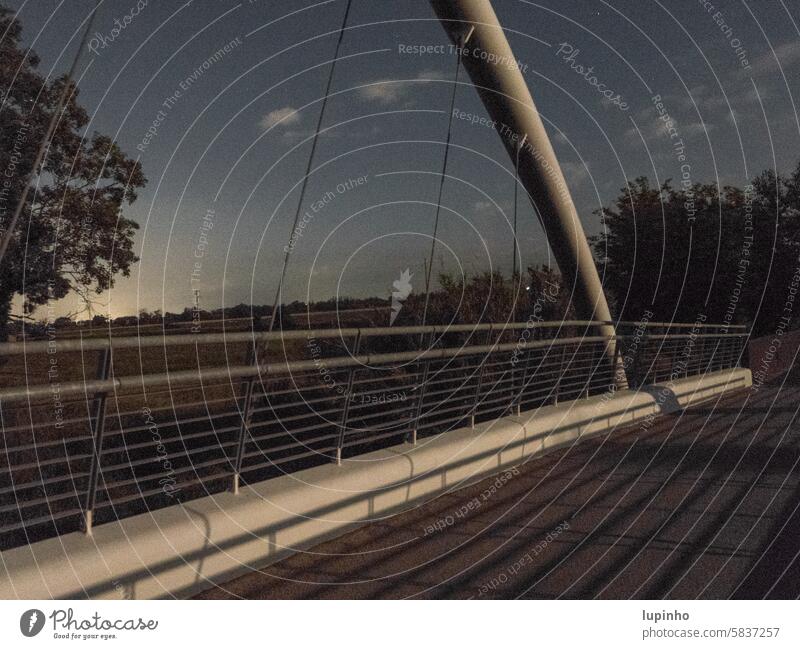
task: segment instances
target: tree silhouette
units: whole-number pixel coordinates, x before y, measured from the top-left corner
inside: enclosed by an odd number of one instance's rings
[[[565,319],[574,319],[574,313],[571,308],[569,289],[563,286],[561,275],[546,266],[528,267],[525,275],[508,277],[498,271],[478,273],[470,277],[459,277],[446,273],[439,275],[439,288],[430,292],[427,325],[458,324],[500,323],[533,319],[540,321],[559,321]],[[424,301],[424,292],[409,294],[396,321],[397,325],[420,325]]]
[[[649,309],[653,320],[693,322],[702,316],[712,323],[752,323],[756,334],[775,331],[784,316],[791,323],[783,329],[794,327],[800,308],[787,310],[786,305],[799,264],[800,238],[800,168],[800,164],[792,175],[784,178],[770,170],[762,172],[750,185],[740,188],[697,184],[687,190],[673,188],[669,182],[654,188],[644,176],[630,181],[611,206],[601,210],[604,230],[591,241],[615,315],[624,320],[640,320]]]

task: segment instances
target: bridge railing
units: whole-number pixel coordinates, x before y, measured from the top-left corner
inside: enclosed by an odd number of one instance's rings
[[[617,323],[617,336],[595,335],[600,322],[527,322],[522,323],[272,332],[246,332],[0,343],[0,419],[4,439],[0,452],[0,549],[6,548],[147,511],[230,489],[325,462],[357,461],[366,452],[402,442],[417,443],[459,427],[560,402],[602,394],[614,388],[614,364],[606,352],[611,344],[633,387],[734,367],[741,362],[746,336],[743,328],[659,323]]]

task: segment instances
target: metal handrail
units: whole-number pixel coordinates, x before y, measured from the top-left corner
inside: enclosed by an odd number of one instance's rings
[[[179,345],[229,344],[315,338],[324,339],[337,338],[391,336],[432,333],[441,335],[490,330],[499,333],[521,329],[532,329],[574,327],[584,327],[591,328],[611,325],[616,327],[681,328],[746,330],[746,325],[725,325],[697,323],[678,323],[621,321],[617,322],[574,320],[570,321],[542,321],[495,324],[491,323],[387,327],[333,328],[308,330],[223,332],[136,336],[73,338],[55,341],[43,340],[8,342],[0,343],[0,356],[46,352],[55,345],[58,352],[81,351],[101,351],[110,347],[115,349],[157,347]]]
[[[66,396],[96,393],[107,393],[124,389],[150,387],[167,383],[175,385],[222,379],[244,379],[257,376],[274,376],[312,370],[323,364],[329,369],[410,361],[421,361],[518,350],[527,350],[599,342],[611,342],[633,338],[632,336],[590,336],[496,344],[475,345],[449,348],[387,353],[350,355],[330,358],[250,364],[211,368],[200,368],[161,373],[121,376],[105,379],[78,381],[60,384],[59,393]],[[50,396],[52,387],[49,383],[0,389],[0,402],[9,403]],[[693,339],[745,338],[747,334],[696,334]],[[658,334],[648,336],[649,340],[684,340],[690,337],[684,334]]]
[[[403,439],[416,444],[417,438],[515,412],[607,392],[614,388],[615,369],[604,352],[611,346],[639,385],[737,366],[748,335],[742,326],[658,323],[616,323],[617,335],[575,335],[596,330],[597,321],[571,321],[470,325],[249,332],[65,341],[76,349],[100,351],[95,379],[58,383],[58,398],[84,415],[68,410],[65,431],[53,433],[53,420],[34,417],[34,408],[43,408],[52,396],[52,383],[0,389],[0,407],[9,407],[9,427],[0,474],[9,478],[12,486],[0,488],[0,533],[13,535],[14,543],[28,542],[28,528],[60,524],[74,526],[77,516],[88,533],[98,511],[105,521],[139,512],[165,493],[162,480],[175,480],[191,499],[229,487],[236,493],[241,476],[250,481],[342,457],[343,451],[353,456]],[[119,375],[114,369],[114,356],[121,347],[160,347],[175,339],[182,345],[248,342],[246,362],[160,372]],[[333,354],[307,358],[297,345],[285,347],[283,357],[258,362],[257,340],[389,337],[429,333],[420,349],[415,335],[397,345],[379,343],[377,352],[364,345],[334,345]],[[50,352],[53,342],[0,344],[0,354]],[[129,398],[137,403],[144,397],[148,418],[119,404]],[[376,406],[372,396],[384,397],[403,390],[404,399]],[[334,390],[321,379],[320,368],[324,367],[345,392]],[[467,334],[438,349],[434,344],[449,333]],[[171,394],[169,406],[152,402],[153,395]],[[222,389],[226,396],[209,395],[208,389]],[[618,333],[631,325],[637,327],[634,333]],[[506,334],[526,329],[537,330],[510,336]],[[159,442],[150,436],[154,424]]]

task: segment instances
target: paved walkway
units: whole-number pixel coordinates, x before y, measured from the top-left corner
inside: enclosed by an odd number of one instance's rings
[[[202,594],[202,598],[488,598],[797,598],[800,594],[800,425],[796,419],[800,405],[800,371],[786,380],[658,419],[650,428],[634,427],[532,460],[507,477],[493,478],[438,499],[405,514],[372,524]]]

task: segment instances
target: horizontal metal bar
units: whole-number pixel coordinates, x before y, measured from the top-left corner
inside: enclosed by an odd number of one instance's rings
[[[200,368],[169,373],[123,376],[105,380],[93,380],[61,384],[59,391],[60,395],[83,394],[98,393],[123,390],[129,388],[164,384],[175,384],[207,381],[227,378],[233,380],[257,375],[261,377],[290,375],[294,372],[309,371],[317,368],[321,365],[327,369],[349,367],[357,365],[377,365],[408,361],[432,360],[519,350],[550,348],[599,342],[608,343],[613,337],[593,336],[484,345],[390,353],[370,354],[262,364],[258,366],[246,365],[217,368]],[[0,389],[0,402],[6,403],[30,399],[43,398],[51,394],[51,384],[40,384],[34,386]],[[746,334],[728,334],[666,335],[650,336],[649,340],[697,339],[726,337],[739,338]],[[624,336],[615,337],[624,340]]]
[[[258,376],[254,420],[246,425],[240,474],[250,475],[255,472],[298,462],[303,466],[332,459],[336,448],[366,447],[423,430],[428,434],[445,431],[474,417],[484,420],[521,407],[536,408],[554,401],[603,393],[614,382],[614,369],[597,356],[610,342],[641,341],[632,351],[639,357],[635,369],[639,384],[666,377],[697,374],[710,365],[717,369],[738,364],[747,334],[717,325],[650,323],[648,335],[578,336],[573,327],[592,327],[603,323],[575,321],[568,323],[532,323],[538,328],[568,329],[560,339],[520,335],[517,343],[506,335],[531,324],[494,325],[326,330],[317,337],[372,335],[398,336],[426,332],[444,337],[446,347],[420,350],[398,345],[403,351],[347,355],[335,348],[331,357],[263,362],[260,366],[244,365],[210,367],[142,375],[116,376],[108,380],[64,383],[58,389],[63,402],[70,394],[79,405],[101,392],[121,399],[141,396],[143,387],[167,386],[146,394],[171,394],[238,385]],[[109,426],[117,419],[117,428],[105,432],[104,462],[95,510],[147,499],[165,492],[155,481],[170,476],[181,488],[198,485],[186,498],[225,490],[235,463],[231,451],[238,443],[231,437],[241,427],[240,396],[232,396],[149,408],[149,413],[163,412],[165,421],[156,421],[163,455],[149,457],[146,449],[157,441],[144,438],[152,425],[135,418],[139,410],[106,414]],[[48,486],[84,479],[88,474],[70,470],[90,458],[82,447],[72,456],[42,456],[40,452],[93,439],[89,434],[70,439],[48,439],[4,449],[8,468],[0,467],[0,475],[29,479],[0,491],[20,500],[18,505],[5,498],[0,512],[37,512],[36,507],[53,506],[47,520],[59,520],[75,493],[47,494]],[[37,397],[52,397],[50,384],[0,390],[2,405],[19,403],[28,408]],[[352,393],[343,395],[329,387],[318,374],[322,366],[338,380],[352,374]],[[357,396],[373,397],[408,391],[408,402],[362,403]],[[14,425],[21,433],[53,427],[50,421]],[[303,339],[319,332],[276,332],[273,337]],[[350,410],[350,420],[341,440],[340,416],[346,403]],[[521,384],[516,378],[517,359],[524,360],[527,371]],[[474,338],[474,331],[491,331],[486,344],[468,345],[470,341],[483,343],[485,336]],[[51,476],[36,478],[26,471],[44,467]],[[159,460],[170,460],[174,467],[168,472],[159,467]],[[221,342],[230,342],[231,335],[207,334]],[[22,521],[5,529],[21,529],[36,522]],[[70,423],[92,423],[93,417],[70,419]],[[180,336],[183,345],[197,340],[192,336]],[[245,332],[242,340],[253,341],[253,334]],[[44,459],[34,463],[30,450]],[[10,455],[17,454],[21,464],[11,462]],[[469,335],[447,339],[452,332]],[[417,388],[424,390],[424,399],[418,399]],[[169,337],[155,338],[160,346]],[[669,331],[690,328],[685,334]],[[23,492],[36,497],[25,500]]]
[[[47,515],[31,519],[27,519],[15,524],[0,526],[0,534],[23,530],[29,527],[42,524],[52,524],[59,520],[83,514],[83,510],[79,509],[72,509],[61,512],[54,512]]]
[[[258,441],[272,437],[276,438],[289,435],[296,437],[297,435],[321,429],[332,428],[337,428],[337,424],[330,421],[323,421],[312,425],[308,425],[288,430],[280,424],[284,422],[272,420],[272,421],[255,424],[251,423],[249,428],[251,440]],[[273,430],[261,435],[257,437],[252,432],[263,429],[269,426],[278,426],[280,430]]]
[[[177,334],[99,338],[71,338],[53,341],[47,340],[8,342],[0,344],[0,356],[28,353],[47,352],[54,344],[57,352],[82,351],[97,351],[106,349],[110,346],[116,349],[150,347],[163,347],[189,345],[230,344],[281,340],[349,338],[359,335],[363,337],[396,336],[431,333],[442,335],[492,329],[498,333],[522,329],[613,326],[620,327],[721,329],[746,331],[746,325],[733,325],[690,323],[639,322],[627,321],[614,322],[574,320],[570,321],[548,321],[441,325],[298,330],[264,332],[258,331]]]
[[[0,510],[0,513],[6,514],[12,512],[17,512],[20,510],[37,506],[51,505],[60,501],[72,499],[79,501],[81,496],[74,490],[72,491],[65,491],[60,493],[47,495],[31,499],[26,499],[22,502],[17,501],[13,504],[3,506]]]
[[[408,428],[404,429],[375,435],[360,439],[346,441],[343,446],[345,448],[353,447],[358,445],[375,443],[384,439],[402,436],[407,434],[412,429]]]
[[[293,442],[271,447],[267,449],[256,449],[248,453],[244,457],[259,455],[263,455],[267,453],[279,452],[305,446],[309,446],[313,444],[325,441],[338,439],[339,434],[337,430],[336,432],[323,435],[302,441],[301,444],[294,440]]]
[[[261,463],[244,467],[242,473],[258,469],[263,469],[269,467],[277,467],[283,464],[304,459],[310,457],[317,457],[330,459],[334,458],[337,447],[335,443],[330,446],[320,449],[316,449],[278,458],[271,458],[266,462]],[[256,454],[262,457],[266,457],[267,451],[261,451]]]
[[[108,500],[98,501],[95,505],[95,511],[112,507],[116,508],[123,504],[134,501],[140,501],[152,496],[163,495],[167,495],[162,486],[144,490],[138,490],[133,494],[117,497],[112,500]],[[201,485],[205,488],[207,494],[223,492],[224,488],[220,488],[210,492],[206,487],[206,483],[216,480],[230,479],[230,471],[213,474],[196,479],[176,483],[182,489],[197,485]],[[147,481],[152,480],[147,477]]]
[[[105,481],[98,491],[105,492],[107,499],[109,491],[132,485],[136,485],[138,490],[140,484],[146,482],[150,482],[168,477],[172,477],[189,473],[193,473],[197,474],[198,470],[219,465],[229,465],[233,464],[229,458],[218,458],[213,460],[178,468],[155,474],[150,474],[133,478],[111,481]],[[183,486],[182,481],[176,481],[177,485]],[[117,501],[112,498],[111,501]]]

